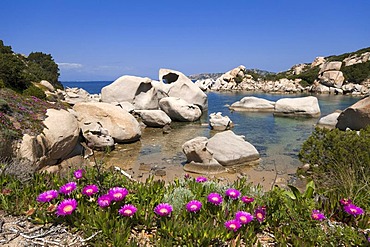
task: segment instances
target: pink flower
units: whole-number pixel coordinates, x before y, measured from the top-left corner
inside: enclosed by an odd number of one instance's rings
[[[82,175],[86,172],[82,169],[77,169],[79,170],[74,171],[74,176],[76,179],[80,179],[84,176]]]
[[[111,198],[110,195],[106,194],[101,196],[100,196],[97,201],[98,205],[103,208],[110,206],[111,202]]]
[[[169,216],[173,210],[172,206],[170,204],[166,203],[162,203],[158,205],[157,205],[154,210],[154,212],[158,215],[162,217],[165,216]]]
[[[193,201],[188,202],[186,206],[187,211],[190,212],[197,212],[201,209],[202,205],[202,203],[201,202],[196,200],[191,200]]]
[[[356,217],[358,215],[364,214],[364,210],[361,208],[353,204],[349,204],[345,206],[344,205],[344,209],[347,213]]]
[[[196,178],[196,182],[201,183],[206,182],[208,179],[206,177],[200,176]]]
[[[59,193],[67,195],[74,191],[75,190],[77,186],[76,182],[70,182],[60,187],[59,192]]]
[[[344,198],[340,200],[340,202],[342,205],[343,206],[347,206],[347,205],[352,203],[352,200],[345,198]]]
[[[122,206],[119,211],[118,211],[120,215],[128,217],[130,217],[134,215],[136,213],[137,209],[136,207],[130,204],[129,204]]]
[[[59,216],[64,216],[72,214],[72,212],[76,209],[77,205],[77,201],[74,199],[65,199],[57,206],[56,213]]]
[[[221,195],[217,193],[210,193],[207,197],[208,202],[209,202],[215,205],[220,205],[223,201],[223,199]]]
[[[240,222],[238,220],[232,219],[234,220],[230,220],[226,222],[224,223],[226,224],[224,224],[227,229],[232,231],[236,232],[241,226]]]
[[[254,198],[246,196],[244,196],[240,199],[245,203],[248,204],[253,202],[254,200]]]
[[[236,214],[236,220],[237,220],[242,224],[246,224],[252,221],[254,217],[250,213],[242,211],[238,211]]]
[[[258,207],[255,211],[255,218],[260,222],[264,221],[266,214],[266,212],[265,207],[260,207],[262,206]]]
[[[94,184],[92,185],[87,185],[83,188],[82,193],[83,194],[87,196],[91,196],[95,194],[99,191],[98,187]]]
[[[49,202],[54,199],[58,197],[58,192],[55,190],[51,190],[44,192],[39,195],[37,199],[38,202]]]
[[[108,193],[113,201],[120,201],[124,199],[128,193],[128,190],[125,188],[117,187],[113,187],[115,188],[111,188],[108,192]]]
[[[227,196],[232,199],[235,200],[239,198],[240,196],[240,192],[237,190],[232,188],[228,188],[230,189],[227,189],[225,193],[226,195]]]
[[[312,210],[311,218],[315,220],[321,221],[325,219],[324,213],[323,215],[319,210]]]

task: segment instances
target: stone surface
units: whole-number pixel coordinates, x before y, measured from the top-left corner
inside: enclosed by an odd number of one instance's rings
[[[164,111],[160,110],[138,110],[134,111],[141,117],[143,123],[148,126],[151,127],[165,127],[163,126],[168,125],[171,123],[171,119]]]
[[[134,105],[135,109],[158,109],[158,100],[157,96],[156,91],[153,87],[151,78],[145,78],[134,76],[124,75],[115,80],[113,83],[102,88],[101,94],[101,98],[102,102],[112,103],[113,102],[122,102],[126,101]]]
[[[330,61],[332,62],[327,62],[323,64],[319,72],[319,74],[320,74],[326,71],[339,71],[342,65],[342,62],[338,61]]]
[[[42,133],[37,136],[24,135],[18,152],[18,156],[29,160],[36,163],[39,168],[49,165],[53,165],[68,157],[78,143],[79,135],[80,130],[76,118],[72,114],[67,111],[63,110],[48,109],[46,115],[47,116],[43,123],[45,127]]]
[[[160,100],[159,105],[160,107],[172,120],[177,121],[190,122],[198,120],[201,117],[202,113],[201,109],[196,105],[192,104],[189,103],[182,99],[174,97],[167,97]]]
[[[306,96],[308,97],[290,98],[283,98],[278,100],[275,104],[275,108],[274,115],[281,116],[296,116],[315,117],[319,117],[320,115],[320,109],[317,98],[313,96]]]
[[[336,127],[337,121],[338,116],[341,114],[341,111],[337,111],[321,118],[320,119],[317,124],[318,127],[324,127],[330,129],[334,129]]]
[[[242,98],[240,101],[238,101],[232,104],[229,108],[236,111],[265,111],[270,112],[274,111],[274,108],[275,102],[274,102],[264,99],[252,96]]]
[[[85,122],[84,124],[80,124],[83,136],[84,136],[88,143],[89,147],[97,149],[112,148],[114,147],[114,141],[113,137],[109,135],[109,131],[102,126],[100,122]]]
[[[108,131],[109,135],[112,136],[115,141],[121,143],[136,141],[140,138],[141,134],[140,126],[137,120],[130,114],[126,111],[121,108],[108,103],[77,103],[73,108],[76,112],[78,116],[78,121],[81,126],[91,123],[100,123],[101,126]]]
[[[54,92],[52,91],[56,91],[55,90],[54,86],[48,81],[46,80],[42,80],[41,79],[40,84],[48,89],[48,90]]]
[[[208,108],[208,102],[207,95],[196,85],[186,76],[182,73],[178,71],[167,69],[159,69],[159,83],[156,84],[157,90],[162,91],[165,96],[170,97],[175,97],[180,98],[191,104],[194,104],[200,107],[201,110],[204,110]]]
[[[85,90],[81,88],[66,88],[65,91],[59,90],[57,90],[58,94],[61,94],[63,97],[65,102],[66,102],[71,105],[74,105],[81,102],[99,102],[100,100],[100,95],[96,94],[90,94]]]
[[[207,148],[208,138],[204,137],[197,137],[186,142],[182,146],[183,152],[186,154],[187,162],[184,167],[184,170],[190,172],[204,174],[215,174],[227,171],[227,170],[214,159],[212,154]]]
[[[325,58],[323,57],[316,57],[315,59],[311,64],[311,68],[314,67],[321,65],[324,63],[325,63]]]
[[[320,77],[319,75],[320,83],[321,83],[326,86],[330,87],[341,88],[345,79],[342,72],[340,71],[324,71]]]
[[[222,116],[222,113],[220,112],[216,112],[218,113],[211,113],[209,116],[209,124],[211,128],[211,129],[221,131],[232,128],[234,125],[230,118],[227,116]]]
[[[348,128],[352,130],[359,130],[365,128],[369,125],[370,125],[370,98],[369,96],[357,102],[351,106],[347,108],[339,115],[338,120],[336,127],[342,130],[344,130]]]
[[[225,131],[217,133],[213,137],[209,139],[207,145],[207,149],[213,154],[213,158],[218,161],[221,165],[226,166],[245,164],[256,162],[259,162],[260,155],[256,148],[248,142],[244,140],[244,136],[240,136],[235,134],[230,130]]]

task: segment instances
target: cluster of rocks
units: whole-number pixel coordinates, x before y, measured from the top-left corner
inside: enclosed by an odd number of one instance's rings
[[[129,76],[122,76],[111,84],[103,88],[100,95],[92,95],[82,89],[74,88],[68,88],[64,91],[54,89],[50,83],[42,82],[42,86],[48,88],[48,94],[56,96],[74,107],[68,110],[48,110],[43,123],[45,127],[42,133],[36,136],[24,135],[23,139],[18,148],[18,156],[27,159],[41,167],[57,164],[74,155],[84,153],[87,146],[96,149],[113,148],[115,143],[126,143],[138,141],[141,136],[141,129],[143,125],[151,127],[168,127],[172,121],[184,121],[189,122],[198,120],[201,116],[203,111],[208,107],[207,95],[201,90],[188,78],[180,72],[161,68],[159,72],[159,81],[154,81],[148,78]],[[87,143],[84,148],[81,143]]]
[[[344,66],[351,66],[355,64],[364,63],[370,60],[370,52],[364,52],[366,53],[352,55],[342,61],[328,61],[323,57],[316,57],[314,61],[310,64],[298,64],[293,66],[288,72],[292,75],[298,75],[306,71],[315,67],[320,67],[317,78],[311,86],[301,86],[302,79],[291,79],[283,78],[275,81],[253,78],[253,76],[248,74],[245,66],[241,65],[223,74],[215,80],[210,78],[198,80],[194,83],[203,91],[210,90],[216,91],[235,90],[255,91],[264,92],[291,93],[311,92],[315,93],[334,94],[368,95],[370,92],[370,81],[366,81],[361,84],[347,83],[343,74],[343,72],[339,70]]]
[[[317,126],[331,129],[336,128],[343,130],[351,129],[352,130],[358,130],[363,129],[370,125],[370,98],[369,96],[360,100],[351,106],[342,111],[336,111],[328,115],[323,117],[318,121]]]
[[[313,96],[302,97],[294,98],[282,98],[275,102],[251,96],[252,97],[245,97],[238,101],[234,103],[229,107],[231,110],[238,111],[266,112],[272,112],[278,116],[297,116],[312,117],[316,117],[320,116],[320,109],[317,98]]]

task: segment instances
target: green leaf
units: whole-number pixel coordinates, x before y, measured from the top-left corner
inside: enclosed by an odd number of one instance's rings
[[[300,199],[301,198],[301,194],[299,190],[294,186],[290,185],[287,186],[292,190],[292,191],[294,195],[297,199]]]

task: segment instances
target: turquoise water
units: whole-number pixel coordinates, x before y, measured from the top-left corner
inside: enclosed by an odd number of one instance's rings
[[[314,126],[319,118],[302,118],[274,117],[272,113],[240,112],[233,112],[229,111],[228,106],[246,96],[254,96],[274,101],[276,101],[281,98],[292,97],[301,97],[306,95],[271,94],[248,92],[227,92],[221,93],[211,91],[208,95],[208,112],[204,113],[202,118],[199,122],[193,123],[172,123],[173,129],[169,135],[163,135],[161,130],[155,129],[144,129],[140,144],[134,144],[135,153],[130,155],[136,159],[136,164],[146,160],[156,164],[161,164],[162,161],[175,164],[184,163],[186,159],[181,147],[184,142],[198,136],[203,136],[210,137],[216,133],[208,128],[208,117],[210,113],[217,112],[222,112],[223,116],[228,116],[234,122],[235,126],[232,130],[239,135],[244,135],[246,140],[255,146],[261,155],[262,163],[258,169],[263,170],[270,170],[280,166],[280,170],[290,170],[301,165],[297,156],[302,144],[314,130]],[[360,98],[340,95],[314,95],[318,98],[322,116],[329,114],[338,109],[342,110],[358,101]],[[99,93],[102,87],[111,83],[110,81],[100,81],[96,82],[62,82],[64,86],[73,87],[81,87],[91,93]]]

